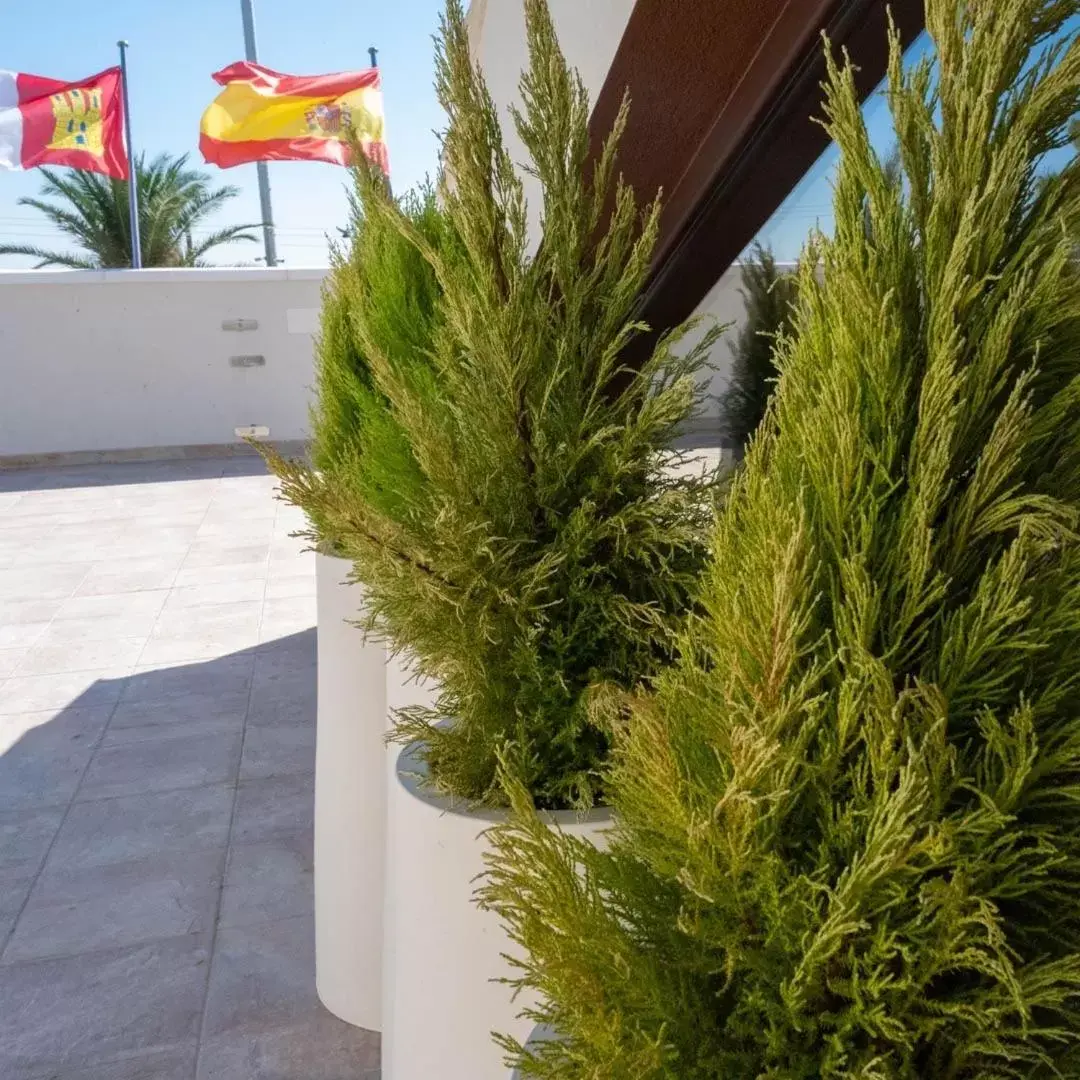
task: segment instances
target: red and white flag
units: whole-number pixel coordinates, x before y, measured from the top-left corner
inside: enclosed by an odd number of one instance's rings
[[[119,179],[128,179],[128,161],[123,138],[123,104],[120,67],[114,67],[83,80],[69,83],[33,75],[0,70],[0,168],[25,169],[43,165],[65,166],[104,174]]]

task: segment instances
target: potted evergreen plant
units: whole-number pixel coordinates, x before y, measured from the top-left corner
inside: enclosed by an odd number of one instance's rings
[[[1080,170],[1074,158],[1055,175],[1040,175],[1044,155],[1066,145],[1068,122],[1080,106],[1079,4],[1070,0],[927,0],[927,26],[937,53],[904,72],[899,37],[893,33],[888,91],[905,181],[890,185],[863,123],[851,67],[829,66],[825,118],[842,154],[835,186],[835,235],[816,238],[803,260],[792,338],[781,347],[777,393],[718,519],[698,616],[686,633],[680,661],[613,714],[616,747],[607,788],[617,823],[605,853],[542,827],[521,784],[511,783],[517,815],[498,830],[484,897],[528,955],[520,986],[543,1003],[529,1017],[561,1035],[525,1050],[516,1036],[505,1044],[524,1078],[667,1080],[672,1077],[872,1077],[894,1080],[1075,1076],[1080,1064],[1080,800],[1080,289],[1069,241],[1080,215]]]
[[[318,694],[314,860],[317,989],[324,1004],[343,1020],[370,1029],[381,1028],[386,796],[387,656],[382,640],[365,637],[361,626],[366,620],[363,588],[354,579],[352,562],[343,556],[342,538],[333,521],[320,513],[319,500],[298,500],[309,518],[316,559],[318,615]],[[395,435],[393,418],[370,373],[366,348],[375,347],[407,364],[421,362],[433,339],[438,286],[431,268],[413,244],[383,216],[364,213],[365,204],[387,197],[383,178],[363,165],[355,168],[348,245],[336,252],[324,290],[316,358],[316,394],[312,412],[311,468],[296,462],[322,485],[356,488],[375,504],[392,506],[410,478],[404,439]],[[439,245],[443,227],[432,189],[421,188],[398,201],[399,212],[430,244]],[[272,451],[260,447],[274,471],[290,470]],[[379,441],[381,455],[367,453],[372,441]]]
[[[670,447],[702,402],[703,366],[717,330],[679,354],[679,334],[668,336],[636,367],[623,362],[625,345],[642,330],[632,319],[657,234],[658,207],[639,209],[632,192],[616,178],[615,160],[625,107],[596,162],[589,162],[588,95],[561,55],[544,0],[525,2],[530,65],[522,80],[522,111],[514,118],[544,198],[539,245],[530,244],[522,181],[504,146],[495,106],[470,56],[461,4],[449,0],[437,51],[437,87],[448,116],[439,199],[450,239],[438,248],[386,196],[365,203],[365,212],[393,224],[428,260],[441,291],[423,379],[365,332],[359,342],[395,424],[389,449],[376,431],[359,461],[360,474],[386,460],[406,460],[408,471],[392,507],[372,497],[359,482],[337,483],[295,466],[281,470],[286,495],[329,524],[364,585],[373,623],[434,687],[434,701],[398,711],[396,737],[407,745],[389,799],[383,1080],[453,1072],[479,1080],[503,1074],[501,1055],[488,1038],[492,1023],[513,1022],[514,1007],[505,988],[489,981],[511,971],[501,956],[508,944],[495,919],[472,905],[473,879],[482,867],[485,828],[505,814],[499,762],[519,780],[546,817],[594,834],[606,818],[601,780],[609,739],[589,718],[589,688],[597,682],[629,687],[667,663],[704,557],[717,482],[714,475],[675,470],[682,456]]]
[[[770,249],[755,243],[749,258],[741,266],[741,291],[746,315],[732,348],[732,361],[729,381],[720,399],[722,432],[726,444],[740,457],[763,418],[778,375],[774,358],[776,338],[789,332],[791,316],[796,293],[797,276],[779,267]]]

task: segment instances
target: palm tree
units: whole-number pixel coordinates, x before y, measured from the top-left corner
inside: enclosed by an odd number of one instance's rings
[[[255,241],[251,225],[232,225],[196,239],[194,230],[239,192],[234,186],[212,188],[208,174],[187,167],[187,154],[175,158],[163,153],[148,164],[141,154],[134,162],[139,196],[139,226],[143,266],[199,266],[210,249],[235,241]],[[41,211],[59,231],[72,239],[86,254],[50,251],[27,245],[0,245],[0,254],[21,255],[39,259],[38,267],[59,266],[80,269],[122,268],[131,266],[128,182],[80,170],[66,175],[43,167],[45,179],[40,198],[22,197],[18,203]]]

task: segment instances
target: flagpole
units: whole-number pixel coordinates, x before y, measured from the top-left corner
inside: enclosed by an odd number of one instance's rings
[[[125,134],[128,162],[128,193],[131,248],[131,265],[133,269],[142,269],[141,246],[138,213],[137,173],[135,155],[133,149],[131,129],[131,114],[129,98],[126,56],[126,51],[130,44],[122,39],[116,43],[120,51],[121,84],[124,114]]]
[[[371,67],[378,70],[378,48],[369,45],[368,49]],[[386,185],[388,193],[392,196],[392,187],[389,176],[384,176],[383,178]]]
[[[258,161],[256,165],[264,238],[265,262],[268,267],[277,266],[276,239],[273,218],[268,168],[265,161]],[[241,0],[245,53],[246,60],[253,63],[258,63],[253,0]]]

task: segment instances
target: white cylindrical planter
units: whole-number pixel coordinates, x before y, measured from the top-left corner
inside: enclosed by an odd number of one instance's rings
[[[539,1044],[553,1041],[557,1039],[558,1035],[556,1031],[546,1025],[537,1025],[533,1030],[526,1044],[526,1049],[530,1049],[535,1048]],[[510,1080],[524,1080],[521,1071],[515,1068],[510,1075]]]
[[[384,741],[386,710],[386,651],[383,643],[364,639],[364,633],[352,624],[362,616],[363,594],[359,586],[346,583],[352,567],[348,561],[321,554],[316,555],[318,689],[315,782],[314,882],[317,994],[326,1007],[344,1021],[368,1029],[381,1030],[383,917],[385,882],[386,778],[388,752]]]
[[[393,714],[398,710],[413,707],[433,708],[437,697],[436,687],[431,681],[417,676],[410,655],[406,652],[399,652],[388,656],[386,667],[386,681],[387,733],[393,728]],[[396,772],[401,744],[391,744],[386,759],[387,776],[391,786]]]
[[[403,750],[388,792],[388,847],[386,925],[388,962],[384,972],[382,1080],[507,1080],[503,1052],[490,1037],[493,1030],[525,1040],[533,1025],[517,1016],[526,1001],[512,998],[512,989],[494,980],[517,975],[502,955],[515,951],[496,914],[480,910],[472,900],[490,846],[483,831],[505,817],[499,810],[472,811],[423,787],[417,775],[423,771],[414,746]],[[582,819],[572,811],[547,815],[567,832],[598,840],[611,821],[608,810],[600,810]]]

